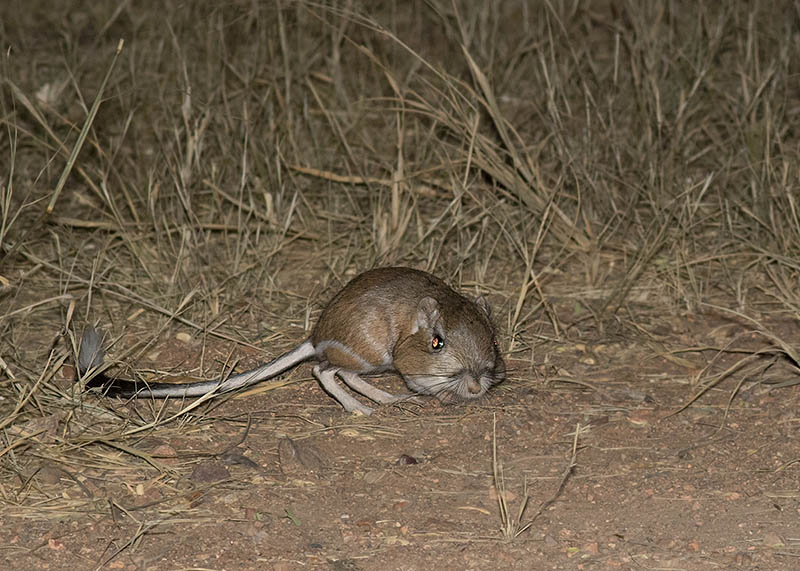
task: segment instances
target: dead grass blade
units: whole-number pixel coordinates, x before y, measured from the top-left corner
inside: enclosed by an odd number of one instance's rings
[[[99,88],[93,104],[75,143],[67,162],[46,209],[46,214],[51,214],[58,198],[82,148],[89,130],[93,123],[98,111],[103,98],[104,91],[113,71],[116,62],[123,48],[124,40],[120,39],[111,63]]]
[[[549,499],[541,503],[536,513],[524,523],[522,523],[530,498],[528,494],[527,483],[523,481],[523,492],[521,502],[515,516],[511,514],[508,507],[505,481],[502,467],[497,457],[496,418],[493,414],[492,456],[493,481],[497,496],[501,520],[501,531],[505,540],[513,540],[529,529],[540,515],[557,500],[564,490],[569,479],[574,472],[577,463],[578,437],[590,429],[587,426],[583,427],[578,423],[573,434],[573,441],[570,459],[562,474],[558,487]]]
[[[514,539],[530,528],[532,521],[522,525],[522,519],[528,504],[529,498],[527,492],[527,485],[523,483],[523,496],[518,510],[516,516],[511,515],[506,499],[507,495],[503,470],[498,460],[497,453],[496,414],[493,414],[492,453],[492,465],[494,486],[496,491],[501,521],[501,531],[505,539],[509,540]]]
[[[111,63],[101,84],[91,109],[68,158],[59,180],[51,196],[49,203],[36,222],[28,226],[10,249],[2,253],[0,261],[13,254],[25,240],[31,230],[40,226],[48,216],[52,214],[56,202],[75,164],[77,157],[81,150],[100,106],[105,88],[110,77],[117,59],[122,49],[124,42],[120,39]],[[64,148],[64,146],[26,95],[10,80],[6,80],[17,98],[45,129],[50,136]],[[6,214],[3,217],[5,225]],[[0,239],[0,244],[4,243]]]

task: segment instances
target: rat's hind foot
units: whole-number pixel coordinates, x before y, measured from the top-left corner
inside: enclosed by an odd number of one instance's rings
[[[342,405],[346,411],[351,412],[358,411],[365,415],[370,415],[373,411],[373,409],[364,405],[347,393],[345,389],[336,381],[335,377],[339,369],[332,368],[322,369],[318,364],[312,370],[314,375],[326,391]]]

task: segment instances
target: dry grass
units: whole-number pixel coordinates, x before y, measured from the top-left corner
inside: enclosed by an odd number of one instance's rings
[[[501,522],[500,532],[507,541],[515,539],[530,529],[540,515],[556,501],[564,490],[577,465],[577,457],[579,437],[587,433],[590,428],[577,424],[574,432],[570,435],[573,437],[570,458],[560,477],[558,486],[548,499],[541,501],[538,510],[533,514],[526,517],[526,511],[531,499],[528,493],[527,483],[524,479],[522,493],[515,515],[510,509],[508,497],[509,496],[502,462],[498,457],[496,414],[493,418],[492,435],[492,480],[497,501]]]
[[[11,513],[44,518],[101,509],[91,499],[57,498],[35,485],[34,473],[48,463],[122,474],[143,459],[167,487],[183,465],[168,467],[136,446],[143,432],[188,430],[207,422],[214,409],[204,402],[169,411],[157,404],[133,418],[75,390],[69,369],[82,323],[100,320],[117,342],[111,354],[121,363],[138,363],[169,332],[186,331],[202,342],[202,361],[174,365],[208,377],[233,364],[205,347],[215,339],[276,353],[299,340],[323,302],[355,271],[376,265],[403,264],[429,269],[469,291],[490,294],[505,347],[519,363],[534,362],[537,347],[636,323],[637,308],[692,315],[718,306],[752,321],[767,344],[747,351],[741,364],[717,369],[713,360],[687,399],[746,369],[750,380],[779,358],[794,367],[784,385],[797,382],[798,357],[791,342],[770,331],[764,317],[797,317],[800,240],[798,114],[796,3],[629,3],[611,8],[571,2],[488,2],[478,11],[468,2],[389,2],[374,12],[350,2],[178,2],[64,3],[10,0],[0,8],[2,59],[0,162],[0,399],[0,495]],[[120,38],[126,45],[113,65]],[[143,520],[142,534],[157,524]]]

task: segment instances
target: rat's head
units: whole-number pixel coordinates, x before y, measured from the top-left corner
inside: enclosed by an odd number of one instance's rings
[[[410,335],[400,340],[395,348],[393,358],[394,367],[400,373],[411,390],[418,393],[435,395],[444,402],[479,398],[492,386],[502,381],[505,376],[505,366],[499,351],[493,328],[489,318],[489,309],[485,299],[481,298],[474,302],[459,295],[456,299],[448,299],[442,304],[432,297],[425,297],[419,303]]]

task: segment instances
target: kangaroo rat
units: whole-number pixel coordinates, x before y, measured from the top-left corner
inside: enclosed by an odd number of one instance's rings
[[[499,353],[486,301],[482,298],[473,301],[457,293],[438,278],[425,272],[408,268],[395,267],[369,270],[350,281],[331,301],[322,313],[309,338],[297,347],[258,368],[220,380],[188,383],[149,383],[109,378],[101,373],[93,377],[86,385],[102,388],[107,395],[127,397],[177,398],[201,396],[213,391],[227,392],[271,378],[307,359],[314,358],[320,362],[313,368],[313,374],[325,390],[347,410],[370,414],[373,410],[352,397],[337,380],[337,376],[354,391],[380,404],[396,402],[408,397],[392,395],[364,381],[361,376],[392,372],[398,373],[414,393],[438,396],[443,401],[477,398],[505,378],[505,365]],[[100,334],[90,325],[83,333],[77,365],[82,375],[104,363]]]

